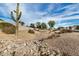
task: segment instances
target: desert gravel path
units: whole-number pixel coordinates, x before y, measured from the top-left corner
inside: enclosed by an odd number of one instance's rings
[[[62,53],[63,51],[64,55],[68,55],[72,56],[70,55],[75,56],[79,56],[79,33],[75,32],[71,33],[65,33],[60,35],[60,37],[53,39],[45,41],[49,44],[49,46],[55,47],[61,50]]]

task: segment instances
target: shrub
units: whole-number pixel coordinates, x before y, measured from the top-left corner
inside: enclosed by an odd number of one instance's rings
[[[13,25],[9,26],[6,26],[2,28],[2,32],[6,33],[7,34],[13,34],[17,31],[16,30],[15,26],[11,26]]]
[[[34,30],[30,29],[29,28],[28,33],[30,33],[34,34],[35,33]]]
[[[79,30],[79,26],[77,24],[76,29]]]
[[[1,23],[0,24],[0,28],[2,31],[3,32],[7,34],[14,34],[16,31],[16,27],[12,24],[7,22],[3,22]]]
[[[61,31],[61,33],[69,33],[73,31],[71,30],[63,29],[59,31]]]

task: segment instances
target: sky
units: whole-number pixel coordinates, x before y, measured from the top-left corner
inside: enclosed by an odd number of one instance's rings
[[[78,25],[79,25],[79,3],[21,3],[20,5],[20,9],[22,12],[21,21],[25,22],[26,25],[32,23],[41,22],[45,22],[46,23],[50,20],[54,20],[56,22],[55,27],[69,26]],[[16,9],[16,4],[14,3],[0,3],[0,19],[4,19],[3,20],[11,23],[15,23],[11,20],[11,15],[10,17],[11,11],[12,11]]]

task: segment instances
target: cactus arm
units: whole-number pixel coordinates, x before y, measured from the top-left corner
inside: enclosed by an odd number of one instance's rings
[[[14,9],[13,11],[16,13],[16,11]]]
[[[14,22],[16,22],[14,15],[13,17],[13,12],[11,10],[11,17]]]
[[[22,13],[23,12],[20,12],[17,18],[18,21],[21,17]]]

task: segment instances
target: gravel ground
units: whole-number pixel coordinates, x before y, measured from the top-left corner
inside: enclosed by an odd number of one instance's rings
[[[50,40],[45,41],[48,42],[49,46],[55,47],[59,49],[60,49],[60,50],[64,55],[69,56],[79,56],[79,33],[75,32],[71,33],[65,33],[60,35],[60,37]]]
[[[0,56],[61,56],[62,54],[59,49],[57,49],[54,47],[49,47],[48,44],[42,39],[46,39],[47,37],[46,33],[45,35],[44,33],[44,37],[40,35],[42,33],[30,34],[24,31],[20,31],[19,34],[19,36],[17,40],[15,39],[15,35],[7,34],[3,34],[5,33],[0,32]]]
[[[66,55],[71,56],[79,56],[79,33],[75,32],[70,33],[56,34],[52,32],[53,33],[45,32],[37,32],[34,34],[30,34],[26,32],[28,31],[20,31],[19,35],[19,39],[17,40],[15,39],[15,35],[9,34],[8,35],[1,32],[0,33],[0,55],[3,56],[7,56],[5,55],[10,56],[44,56],[42,55],[47,56],[56,56],[54,55],[62,56],[60,55],[68,56]]]

